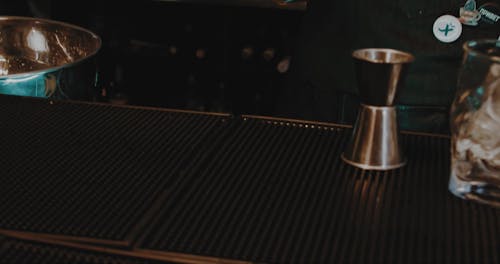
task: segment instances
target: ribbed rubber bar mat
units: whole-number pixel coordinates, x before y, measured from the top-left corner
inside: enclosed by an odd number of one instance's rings
[[[0,101],[0,180],[0,229],[4,229],[64,236],[120,245],[127,245],[135,231],[140,231],[141,225],[147,224],[146,218],[154,207],[154,203],[169,196],[183,178],[183,169],[195,159],[200,159],[205,155],[204,148],[212,142],[211,136],[217,136],[226,123],[225,116],[151,109],[133,108],[69,102],[56,102],[19,97],[1,96]]]
[[[165,262],[154,261],[130,257],[117,256],[112,254],[99,253],[75,249],[66,247],[49,245],[35,242],[29,242],[8,238],[0,237],[0,264],[54,264],[154,264],[167,263]]]
[[[365,171],[347,165],[341,161],[340,155],[351,133],[351,129],[285,121],[248,118],[237,126],[213,155],[212,161],[205,167],[192,169],[186,172],[196,178],[191,187],[176,190],[184,194],[182,199],[171,200],[143,240],[141,248],[148,251],[168,251],[268,263],[342,263],[346,262],[373,263],[500,263],[500,210],[459,199],[451,195],[447,189],[449,173],[449,138],[404,134],[402,138],[409,164],[402,169],[385,172]]]

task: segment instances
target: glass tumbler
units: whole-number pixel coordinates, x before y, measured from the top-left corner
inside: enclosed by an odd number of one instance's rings
[[[449,189],[455,196],[491,205],[500,208],[500,40],[478,40],[466,42],[463,47],[464,55],[458,79],[458,88],[450,111],[451,133],[451,173],[449,183]]]

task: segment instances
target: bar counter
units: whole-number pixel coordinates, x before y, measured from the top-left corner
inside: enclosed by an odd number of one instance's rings
[[[402,142],[409,163],[401,169],[386,171],[371,171],[354,168],[342,162],[340,156],[351,133],[351,127],[333,124],[252,116],[236,116],[173,110],[0,96],[1,159],[0,212],[0,263],[336,263],[500,263],[500,210],[454,197],[447,189],[450,158],[450,141],[448,136],[402,132]]]

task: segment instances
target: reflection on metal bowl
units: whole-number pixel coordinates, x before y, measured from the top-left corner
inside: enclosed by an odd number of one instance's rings
[[[97,35],[85,29],[69,24],[43,19],[23,17],[0,17],[0,94],[64,99],[85,100],[90,99],[95,95],[96,67],[94,58],[101,45],[101,40]]]

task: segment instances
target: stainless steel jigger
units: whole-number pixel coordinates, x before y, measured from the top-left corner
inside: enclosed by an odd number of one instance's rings
[[[389,170],[401,167],[406,164],[406,159],[402,151],[399,141],[399,132],[394,101],[406,65],[414,60],[413,55],[401,51],[389,49],[362,49],[354,51],[352,55],[355,61],[355,67],[359,93],[361,98],[361,104],[350,142],[342,155],[344,161],[356,167],[369,170]]]

